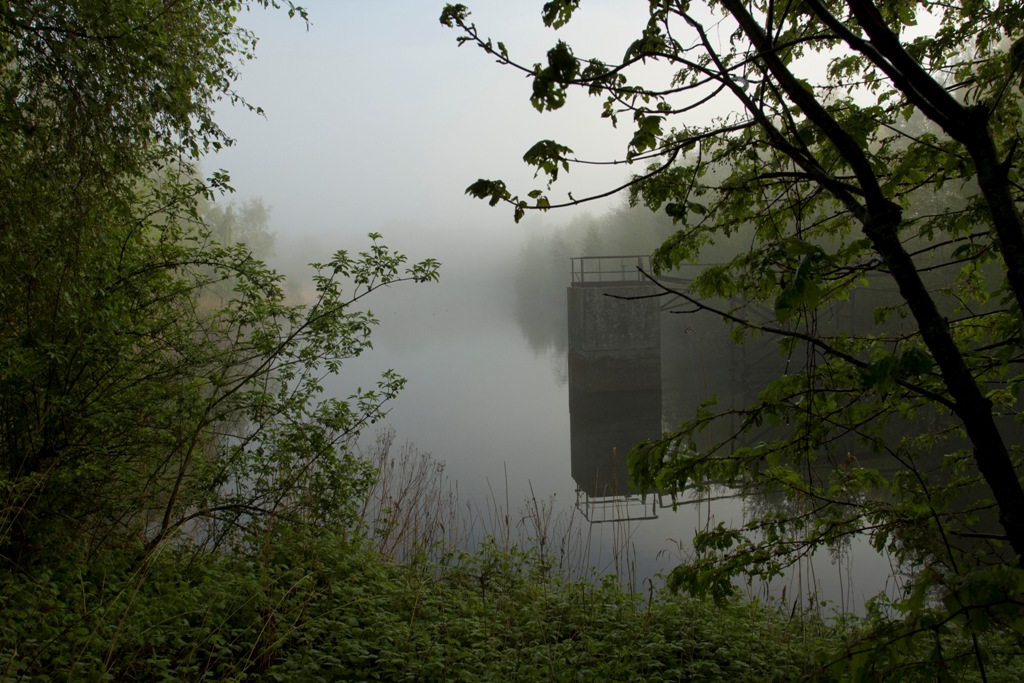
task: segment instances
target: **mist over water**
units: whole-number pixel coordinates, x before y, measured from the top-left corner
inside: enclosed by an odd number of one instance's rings
[[[239,143],[210,161],[208,170],[226,167],[238,192],[231,201],[261,200],[270,210],[269,228],[276,238],[272,265],[290,276],[292,297],[310,296],[309,262],[327,261],[335,250],[363,251],[371,244],[366,233],[380,232],[386,245],[416,261],[429,257],[443,262],[439,284],[401,284],[376,292],[363,302],[379,319],[371,352],[346,364],[340,376],[326,381],[326,393],[343,397],[373,386],[382,371],[392,368],[409,380],[384,423],[369,428],[364,436],[372,441],[375,429],[393,427],[399,444],[407,442],[443,462],[464,506],[507,509],[511,526],[524,526],[523,511],[528,498],[581,522],[571,464],[566,301],[570,256],[651,252],[674,228],[664,216],[623,211],[621,197],[549,214],[530,214],[517,226],[508,210],[465,197],[464,188],[479,177],[503,178],[520,189],[538,185],[519,158],[537,139],[555,138],[589,159],[620,156],[625,141],[594,113],[598,102],[575,99],[565,111],[540,117],[529,104],[529,82],[467,49],[456,49],[453,35],[436,22],[442,3],[403,3],[403,21],[395,21],[393,3],[309,2],[312,28],[273,12],[256,12],[242,18],[261,38],[257,61],[244,66],[240,94],[266,111],[265,117],[226,107],[220,122]],[[741,523],[746,503],[726,495],[715,502],[688,502],[675,513],[666,508],[642,523],[585,525],[598,571],[627,571],[640,580],[668,570],[687,556],[694,531],[721,522]],[[857,568],[822,557],[813,576],[797,575],[788,581],[821,586],[827,598],[848,606],[883,588],[890,567],[880,556],[855,550]],[[524,28],[536,24],[537,11],[506,3],[479,3],[479,23],[520,32],[523,59],[539,58],[557,38],[573,38]],[[616,169],[597,178],[573,172],[571,188],[577,197],[618,184],[631,169]],[[680,418],[692,377],[665,387],[667,426]],[[608,25],[603,36],[636,34],[611,5],[596,3],[595,19]],[[693,356],[662,359],[671,368],[694,366]],[[612,558],[614,550],[626,549],[635,565],[626,568]],[[852,573],[872,578],[849,584]]]
[[[397,285],[376,293],[366,301],[381,322],[374,336],[374,351],[352,362],[325,386],[328,393],[341,396],[372,386],[380,372],[391,367],[408,379],[407,389],[394,402],[385,423],[368,429],[366,437],[372,439],[377,428],[394,428],[398,443],[407,442],[444,464],[465,513],[481,518],[500,508],[513,530],[530,531],[529,507],[536,502],[550,507],[555,515],[574,520],[592,545],[589,560],[597,571],[627,573],[639,583],[667,571],[689,556],[691,539],[696,531],[721,523],[740,524],[764,502],[741,500],[725,489],[714,491],[711,501],[684,498],[678,510],[650,507],[654,498],[628,509],[605,506],[604,512],[586,507],[573,478],[569,384],[566,347],[566,290],[569,284],[569,260],[551,259],[547,266],[539,267],[526,244],[498,261],[475,260],[450,262],[438,285]],[[665,319],[663,410],[653,420],[671,429],[712,392],[727,395],[734,388],[726,380],[737,372],[716,354],[736,355],[726,332],[717,336],[693,319],[662,314]],[[753,587],[754,594],[786,595],[791,599],[820,590],[819,598],[845,608],[858,608],[878,590],[891,589],[889,562],[869,548],[864,539],[854,539],[848,554],[831,558],[825,553],[773,585]],[[584,221],[591,248],[600,248],[602,233],[622,224],[622,215],[614,213]],[[562,237],[568,251],[586,249],[569,228],[551,230]],[[610,510],[612,517],[654,517],[640,521],[590,524],[585,517],[598,520]],[[475,540],[501,529],[479,525]],[[624,459],[630,443],[616,447],[617,456]],[[539,285],[523,289],[523,279]]]
[[[721,522],[740,525],[754,508],[725,489],[712,493],[712,501],[684,499],[678,510],[632,506],[624,516],[653,518],[623,523],[588,523],[602,515],[580,504],[579,484],[572,477],[566,294],[570,278],[570,254],[651,251],[668,226],[650,212],[618,210],[579,218],[560,226],[552,222],[544,232],[522,233],[502,249],[483,249],[474,254],[447,248],[443,240],[410,255],[410,261],[430,256],[445,261],[439,284],[404,283],[376,291],[363,302],[379,320],[371,352],[346,364],[341,374],[325,382],[326,394],[342,397],[373,386],[383,370],[394,369],[409,380],[407,387],[396,399],[385,422],[368,428],[364,437],[371,441],[379,429],[394,428],[399,445],[406,442],[443,463],[465,513],[481,518],[497,508],[509,515],[507,524],[515,530],[530,532],[529,507],[536,502],[549,507],[554,515],[573,520],[591,545],[588,560],[596,571],[627,574],[639,584],[689,558],[692,535]],[[698,320],[666,315],[662,415],[652,416],[670,430],[711,393],[728,394],[735,369],[711,351],[737,356],[726,333],[715,334]],[[848,554],[833,558],[823,554],[785,579],[751,589],[756,594],[786,595],[791,600],[820,590],[818,597],[845,608],[858,608],[877,591],[891,588],[889,562],[856,538]],[[289,240],[278,233],[278,251],[271,261],[301,284],[302,263],[329,258],[328,238]],[[344,240],[350,251],[366,249],[368,237]],[[501,530],[478,525],[475,540]],[[625,458],[629,445],[618,445],[617,457]],[[610,507],[612,518],[623,516],[623,510]],[[404,245],[384,237],[399,252]],[[310,285],[299,286],[300,297]]]

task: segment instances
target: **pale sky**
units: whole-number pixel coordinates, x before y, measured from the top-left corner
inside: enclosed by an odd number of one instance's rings
[[[530,81],[471,46],[456,46],[457,31],[443,27],[438,20],[444,3],[439,0],[304,0],[313,24],[308,31],[300,19],[289,20],[284,12],[253,11],[242,20],[260,36],[256,61],[245,64],[238,89],[250,102],[265,108],[265,119],[238,109],[224,109],[219,120],[239,144],[206,164],[228,169],[240,198],[260,197],[273,207],[273,223],[281,243],[293,237],[320,242],[332,249],[374,230],[382,232],[387,241],[416,255],[451,259],[455,253],[506,248],[534,225],[568,221],[572,213],[529,214],[524,224],[514,226],[509,208],[492,208],[463,194],[466,187],[480,177],[506,179],[515,192],[533,188],[532,171],[520,159],[536,140],[553,138],[585,158],[623,157],[630,133],[627,120],[618,132],[598,117],[602,100],[577,92],[563,112],[540,114],[529,103]],[[480,0],[468,3],[481,33],[505,42],[513,57],[528,64],[543,60],[545,53],[560,37],[574,46],[580,56],[604,55],[619,59],[646,22],[645,2],[589,0],[570,25],[557,32],[543,27],[540,17],[543,0]],[[622,182],[630,170],[618,167],[596,179],[574,170],[560,191],[572,190],[575,197]],[[598,214],[615,201],[584,209]]]

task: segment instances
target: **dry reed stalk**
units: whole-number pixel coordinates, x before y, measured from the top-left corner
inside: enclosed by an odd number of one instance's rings
[[[569,579],[592,579],[613,571],[623,586],[632,589],[637,585],[635,549],[631,542],[632,530],[628,521],[613,522],[611,549],[594,546],[593,525],[572,505],[559,506],[553,496],[545,500],[538,499],[530,484],[530,496],[522,502],[516,513],[512,512],[506,468],[500,499],[490,481],[483,503],[460,502],[458,484],[447,476],[443,462],[406,443],[395,456],[395,431],[389,428],[380,431],[361,455],[380,473],[364,502],[360,516],[364,529],[382,554],[402,562],[420,558],[440,563],[451,549],[473,552],[489,541],[506,554],[515,549],[530,555],[533,568],[549,575]],[[612,556],[606,560],[598,556],[608,550]]]

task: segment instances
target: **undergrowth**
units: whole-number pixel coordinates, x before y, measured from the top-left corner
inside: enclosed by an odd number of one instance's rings
[[[440,563],[411,560],[403,564],[384,557],[362,540],[287,531],[251,554],[194,554],[168,549],[136,572],[95,557],[92,565],[62,574],[4,575],[0,581],[0,681],[280,680],[285,681],[389,680],[424,681],[578,681],[787,680],[811,676],[828,649],[831,632],[822,622],[794,621],[764,605],[737,601],[722,605],[656,592],[644,598],[626,593],[613,582],[566,581],[534,566],[528,555],[487,545],[474,555],[448,551]]]
[[[229,550],[201,550],[188,542],[168,543],[149,555],[125,545],[80,557],[70,547],[60,561],[31,568],[0,567],[0,683],[58,681],[598,681],[981,680],[972,660],[959,657],[970,637],[950,624],[894,647],[878,647],[888,618],[883,609],[863,618],[824,618],[821,612],[739,598],[720,601],[683,596],[646,581],[642,594],[614,574],[602,577],[579,562],[587,540],[576,520],[557,520],[536,501],[524,518],[525,539],[513,539],[509,523],[491,528],[484,543],[464,544],[475,522],[460,527],[449,483],[433,460],[408,447],[395,464],[387,458],[393,435],[383,435],[374,465],[381,474],[363,513],[362,531],[290,525],[264,527]],[[993,629],[985,634],[986,681],[1020,681],[1024,673],[1023,647],[1010,633]],[[535,535],[555,529],[564,540],[549,541],[545,553]]]

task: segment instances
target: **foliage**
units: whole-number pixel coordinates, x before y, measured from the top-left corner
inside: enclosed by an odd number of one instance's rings
[[[680,229],[653,254],[660,274],[701,260],[709,249],[733,248],[727,263],[706,268],[687,286],[663,285],[689,312],[727,321],[738,337],[775,336],[786,368],[764,385],[754,405],[707,404],[676,432],[633,450],[630,471],[639,486],[673,493],[712,482],[786,495],[791,507],[736,529],[723,526],[697,535],[697,561],[672,573],[678,588],[725,597],[739,574],[773,576],[812,550],[864,532],[914,574],[909,594],[878,619],[877,656],[886,657],[923,633],[937,642],[951,629],[973,634],[967,651],[984,679],[986,655],[982,636],[998,625],[1020,636],[1024,553],[1024,491],[1021,486],[1019,403],[1024,256],[1019,180],[1024,13],[1019,3],[951,2],[717,0],[704,3],[651,0],[644,32],[611,60],[578,57],[562,40],[534,66],[515,62],[507,45],[481,36],[464,5],[447,5],[440,22],[459,30],[459,39],[532,77],[531,102],[541,111],[561,108],[573,87],[604,99],[602,115],[614,125],[631,119],[634,133],[619,164],[651,164],[627,183],[632,201],[673,215]],[[567,146],[548,140],[525,157],[549,183],[519,196],[499,180],[477,180],[466,193],[512,207],[515,215],[578,203],[552,198],[552,183],[579,161]],[[584,17],[586,2],[553,0],[544,4],[543,22],[554,28]],[[696,438],[726,419],[740,426],[708,447]],[[884,472],[859,466],[858,453],[881,453],[893,464]],[[849,312],[864,302],[875,311],[870,322]],[[949,660],[938,646],[933,661],[941,677]],[[856,676],[863,672],[864,651],[847,661]],[[877,296],[891,282],[896,296]]]
[[[270,229],[271,209],[260,199],[256,198],[237,203],[231,202],[225,205],[213,204],[207,207],[200,207],[201,214],[213,241],[223,245],[243,244],[256,257],[262,260],[267,260],[274,254],[275,236]]]
[[[0,676],[7,680],[263,680],[578,681],[843,680],[841,673],[818,665],[849,651],[857,654],[860,670],[889,671],[886,680],[931,681],[937,672],[922,665],[937,646],[946,654],[946,674],[972,680],[959,651],[971,642],[951,627],[938,641],[929,634],[902,642],[899,660],[880,662],[859,621],[851,619],[830,625],[811,615],[794,616],[767,605],[732,599],[721,604],[655,589],[645,598],[624,593],[612,582],[565,581],[546,572],[549,565],[515,551],[505,553],[492,544],[475,555],[448,553],[439,563],[396,564],[377,555],[364,541],[345,540],[336,534],[284,528],[262,536],[251,553],[194,555],[169,547],[133,573],[124,573],[117,554],[99,553],[89,565],[33,575],[4,575],[0,582]],[[993,641],[988,671],[991,681],[1019,681],[1020,665],[1013,640]]]
[[[377,288],[403,280],[430,281],[438,277],[435,261],[410,265],[373,235],[365,252],[338,252],[316,268],[314,301],[303,306],[287,302],[279,276],[224,227],[227,216],[203,207],[228,185],[222,171],[205,180],[196,172],[202,154],[231,142],[211,117],[216,98],[234,99],[235,60],[250,58],[255,38],[233,27],[240,2],[106,2],[7,2],[0,11],[0,44],[6,69],[0,77],[0,180],[3,184],[0,323],[0,677],[4,680],[334,680],[341,678],[489,679],[670,678],[730,671],[748,679],[787,678],[806,664],[796,632],[783,629],[788,648],[761,646],[740,660],[736,636],[770,624],[757,609],[737,604],[729,628],[718,630],[723,612],[703,603],[705,631],[693,630],[694,648],[686,649],[673,632],[694,627],[700,602],[674,607],[673,618],[647,619],[637,600],[612,588],[560,583],[519,554],[449,555],[441,567],[420,562],[406,568],[382,560],[362,543],[347,540],[373,472],[349,449],[355,433],[380,416],[403,382],[389,371],[376,388],[345,399],[321,400],[322,379],[368,348],[373,316],[360,303]]]
[[[659,593],[646,602],[622,592],[613,584],[570,583],[538,574],[526,556],[490,548],[475,556],[450,554],[442,565],[397,565],[378,557],[362,543],[345,541],[333,534],[285,530],[262,536],[258,549],[250,554],[214,554],[192,557],[169,547],[136,573],[125,576],[104,554],[88,567],[56,574],[4,578],[0,588],[0,676],[7,680],[197,680],[412,680],[429,681],[530,680],[545,681],[605,680],[790,680],[815,672],[811,652],[827,650],[833,632],[818,622],[793,620],[763,605],[735,602],[719,607],[710,602]]]
[[[308,306],[286,302],[280,276],[266,267],[236,235],[215,236],[233,212],[205,206],[228,185],[223,171],[205,180],[195,171],[203,153],[232,143],[211,118],[216,99],[240,100],[232,89],[239,61],[251,58],[255,37],[234,27],[241,3],[203,2],[79,2],[5,4],[0,13],[0,50],[6,66],[0,78],[0,182],[5,187],[0,209],[0,266],[5,274],[0,290],[0,558],[15,571],[77,561],[107,547],[124,547],[126,560],[135,564],[168,542],[217,545],[282,519],[320,525],[351,521],[373,473],[350,453],[350,443],[363,426],[379,418],[404,381],[387,371],[376,386],[344,398],[321,399],[322,379],[368,348],[375,319],[359,302],[390,282],[436,280],[436,261],[409,265],[372,235],[369,249],[354,255],[342,250],[315,267],[315,296]],[[242,219],[265,219],[258,204],[241,210]]]
[[[117,255],[95,250],[79,278],[68,278],[51,315],[31,317],[8,306],[6,318],[17,333],[4,337],[5,362],[12,370],[4,378],[6,428],[5,471],[14,500],[23,492],[18,509],[7,520],[11,553],[18,556],[42,543],[77,535],[130,534],[142,540],[148,552],[181,530],[196,540],[219,542],[227,532],[266,516],[299,515],[308,522],[342,522],[353,513],[360,490],[371,474],[345,451],[362,426],[376,420],[404,383],[395,373],[387,372],[374,390],[360,390],[347,400],[320,398],[324,373],[338,374],[344,361],[367,350],[374,317],[354,305],[377,288],[405,279],[424,281],[436,278],[436,264],[428,262],[401,270],[405,260],[373,240],[370,250],[354,256],[340,251],[326,264],[316,264],[316,299],[309,306],[285,304],[280,279],[243,246],[221,247],[185,233],[180,241],[168,241],[173,228],[164,225],[156,238],[123,243]],[[205,294],[210,285],[230,277],[234,293],[226,300]],[[62,528],[53,540],[42,529],[54,522]],[[39,306],[32,296],[22,296],[17,304]]]

